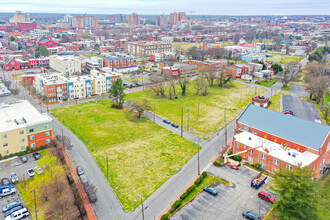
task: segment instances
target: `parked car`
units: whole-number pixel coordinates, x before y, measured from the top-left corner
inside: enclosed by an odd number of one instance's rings
[[[163,122],[167,124],[171,124],[171,121],[167,120],[169,119],[164,119]]]
[[[217,196],[218,192],[215,188],[211,187],[204,187],[203,191],[204,189],[204,191],[209,193],[215,196],[216,194]]]
[[[29,176],[30,177],[34,177],[35,173],[33,169],[31,168],[32,169],[28,169],[27,172]]]
[[[21,209],[24,208],[22,205],[18,205],[20,206],[17,206],[9,210],[4,213],[5,217],[6,217],[12,214],[12,213]]]
[[[294,115],[293,111],[289,110],[285,110],[281,113],[286,114],[288,114],[293,116]]]
[[[3,185],[5,186],[0,186],[0,191],[1,191],[8,188],[9,189],[15,188],[15,186],[13,185]]]
[[[16,189],[14,188],[10,188],[12,189],[6,188],[8,189],[4,189],[0,192],[0,196],[1,198],[15,193],[16,191]]]
[[[87,182],[88,182],[87,177],[83,174],[84,175],[80,175],[79,177],[82,183],[83,184]]]
[[[2,212],[4,213],[14,208],[15,207],[22,205],[21,204],[21,202],[19,201],[13,201],[15,202],[10,203],[2,208]]]
[[[14,182],[14,184],[18,182],[19,182],[19,180],[18,176],[14,173],[13,172],[10,176],[10,178],[13,184]]]
[[[261,191],[258,193],[258,197],[268,202],[273,203],[275,200],[275,198],[270,195],[270,194],[263,191]]]
[[[43,171],[39,166],[35,166],[37,167],[34,167],[34,171],[38,174],[42,174],[43,172]]]
[[[12,213],[12,214],[6,217],[5,220],[16,220],[24,218],[30,215],[30,213],[29,213],[27,208],[22,208],[24,209],[21,209]]]
[[[26,163],[28,160],[29,159],[25,156],[21,156],[23,157],[20,157],[20,159],[22,163]]]
[[[242,214],[243,217],[250,220],[261,220],[260,216],[257,214],[251,211],[244,211]]]
[[[96,194],[95,194],[90,186],[86,187],[85,186],[86,193],[88,197],[90,202],[93,203],[97,201],[97,199]]]
[[[11,184],[10,180],[7,178],[2,178],[1,181],[2,185],[6,186]]]
[[[179,126],[179,125],[175,123],[171,123],[171,127],[172,126],[176,128],[180,127]]]
[[[79,166],[77,166],[76,169],[78,176],[80,176],[84,174],[84,173],[83,169]]]
[[[40,154],[36,152],[37,153],[34,153],[32,154],[35,160],[39,160],[41,156]]]

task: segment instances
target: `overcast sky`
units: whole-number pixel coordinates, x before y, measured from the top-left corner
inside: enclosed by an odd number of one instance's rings
[[[121,13],[128,14],[134,12],[142,14],[168,14],[174,11],[194,11],[194,14],[215,15],[330,15],[330,0],[0,0],[0,12],[12,12],[19,10],[25,13],[29,12],[50,13],[75,13],[98,14],[110,14]]]

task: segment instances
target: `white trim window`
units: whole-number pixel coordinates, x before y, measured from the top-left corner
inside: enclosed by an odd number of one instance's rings
[[[266,155],[262,153],[261,154],[261,159],[266,160]]]
[[[279,160],[275,159],[274,160],[274,164],[278,166],[279,166]]]

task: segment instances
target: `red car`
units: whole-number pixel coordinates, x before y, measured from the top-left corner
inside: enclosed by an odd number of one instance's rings
[[[289,114],[293,116],[294,115],[292,111],[290,110],[286,110],[281,113],[285,114]]]
[[[274,203],[275,199],[274,197],[273,197],[268,193],[261,191],[258,193],[258,197],[268,202],[273,203]]]

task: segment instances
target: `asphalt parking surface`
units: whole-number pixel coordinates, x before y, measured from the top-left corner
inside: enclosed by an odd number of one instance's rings
[[[283,100],[282,98],[283,104],[283,110],[289,110],[293,111],[295,117],[297,117],[314,122],[318,121],[322,122],[321,118],[314,103],[309,101],[301,100],[300,96],[309,97],[308,93],[303,86],[302,86],[291,84],[290,87],[290,95],[283,95]]]
[[[27,170],[31,168],[33,169],[37,164],[38,161],[34,160],[34,159],[31,154],[27,155],[24,155],[28,157],[28,162],[24,163],[22,163],[18,157],[14,159],[8,160],[4,160],[0,162],[0,177],[1,179],[6,177],[6,178],[10,179],[10,175],[15,172],[19,179],[19,181],[26,180],[30,178],[27,173]],[[16,201],[20,201],[23,205],[25,203],[24,202],[21,197],[19,192],[17,191],[16,193],[2,198],[0,198],[0,207],[1,209],[5,206],[12,202]],[[3,220],[4,219],[4,215],[3,212],[0,216],[3,216]],[[34,210],[29,210],[29,212],[34,212]],[[25,219],[31,219],[30,215],[29,217]],[[31,192],[31,196],[33,197],[33,195]],[[34,174],[37,175],[39,174]]]
[[[175,214],[171,219],[176,220],[183,220],[204,219],[211,220],[215,219],[228,220],[243,220],[242,213],[243,211],[248,210],[252,211],[258,214],[260,209],[260,214],[262,218],[271,209],[271,205],[265,201],[259,199],[257,195],[259,191],[268,191],[264,189],[265,185],[257,190],[251,187],[250,183],[253,178],[257,176],[258,173],[245,167],[239,167],[239,170],[234,170],[229,167],[231,166],[219,167],[211,166],[207,171],[208,173],[225,179],[235,184],[235,188],[228,187],[220,183],[214,183],[212,186],[219,191],[217,197],[205,192],[200,193],[193,201],[189,203]]]

